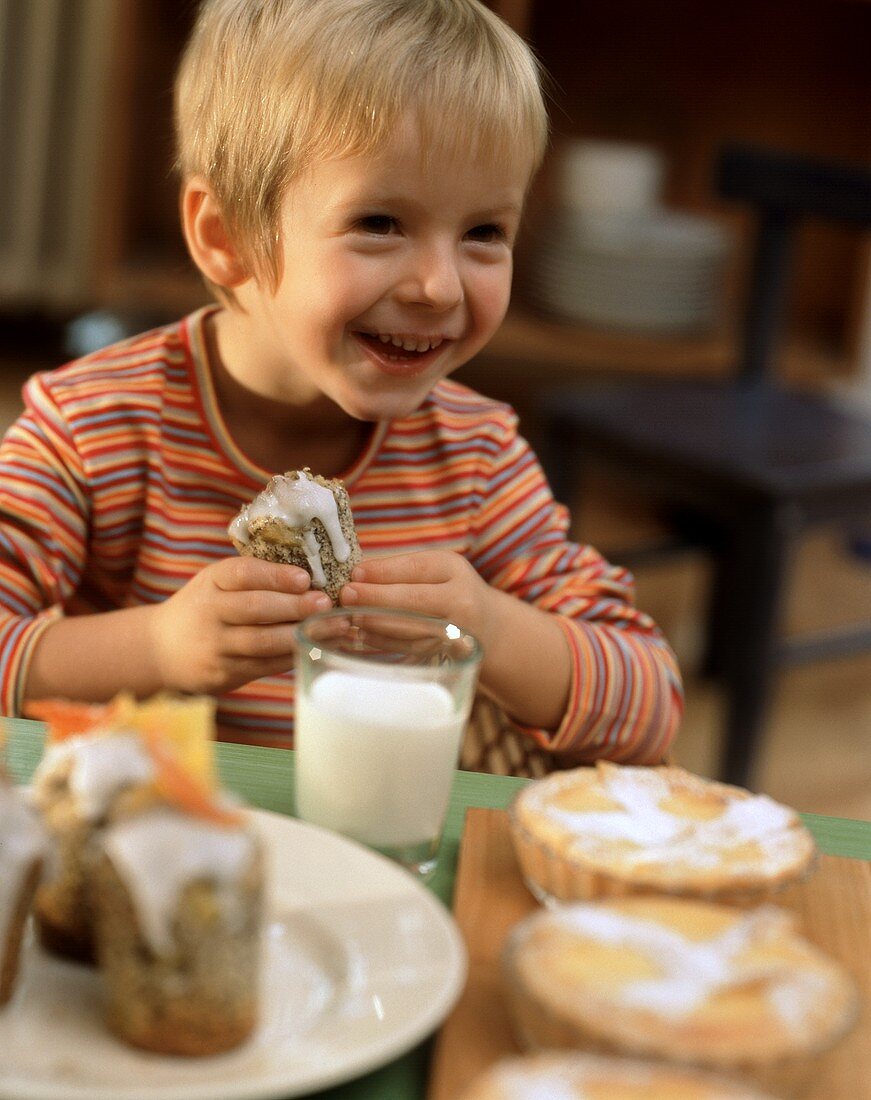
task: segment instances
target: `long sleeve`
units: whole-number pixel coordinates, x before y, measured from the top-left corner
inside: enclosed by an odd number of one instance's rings
[[[61,615],[91,614],[165,600],[203,567],[233,553],[225,530],[229,521],[270,475],[247,461],[226,432],[210,381],[203,326],[208,311],[199,311],[177,324],[139,336],[31,380],[25,389],[25,411],[0,445],[0,710],[7,715],[19,713],[29,661],[42,631]],[[439,548],[465,555],[488,582],[555,615],[565,635],[573,666],[569,704],[559,730],[528,733],[567,761],[603,757],[643,761],[659,759],[673,734],[680,713],[680,686],[674,658],[653,622],[633,607],[632,579],[591,550],[569,541],[566,510],[554,502],[535,456],[519,435],[512,410],[445,379],[418,411],[401,420],[377,425],[367,448],[344,474],[364,554],[376,555]],[[220,733],[226,739],[283,747],[293,745],[294,669],[260,679],[218,698]]]
[[[84,558],[87,528],[87,500],[82,488],[81,465],[64,421],[37,376],[25,388],[26,411],[12,427],[0,447],[0,708],[4,714],[18,714],[29,658],[42,631],[57,618],[79,582]]]
[[[535,454],[516,432],[514,416],[508,417],[488,465],[471,561],[489,583],[557,616],[571,653],[572,671],[568,708],[557,731],[525,730],[543,747],[567,759],[578,762],[599,758],[640,763],[660,761],[674,736],[682,713],[682,687],[675,657],[654,622],[634,606],[634,580],[626,570],[609,564],[595,549],[568,540],[568,510],[554,501]]]

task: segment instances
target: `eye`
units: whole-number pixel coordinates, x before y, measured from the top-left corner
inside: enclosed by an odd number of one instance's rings
[[[485,223],[474,227],[467,232],[466,237],[470,240],[481,243],[499,243],[507,241],[507,233],[503,227],[494,223]]]
[[[388,236],[397,226],[396,220],[392,217],[388,215],[382,215],[375,214],[362,217],[358,220],[357,225],[363,232],[376,236]]]

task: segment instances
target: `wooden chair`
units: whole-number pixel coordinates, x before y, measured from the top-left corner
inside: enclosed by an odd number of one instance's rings
[[[670,506],[678,543],[703,545],[714,555],[714,580],[707,622],[707,669],[721,680],[725,693],[725,721],[720,774],[727,781],[749,786],[776,669],[785,662],[844,654],[871,645],[871,629],[861,628],[810,638],[783,640],[778,630],[792,542],[808,525],[823,522],[858,525],[871,519],[871,421],[837,407],[823,396],[784,389],[769,370],[781,332],[795,231],[804,219],[821,219],[867,229],[871,226],[871,173],[866,169],[742,146],[724,149],[717,164],[716,189],[721,197],[749,205],[757,213],[758,229],[742,329],[740,360],[735,376],[725,381],[627,381],[554,388],[543,393],[538,412],[543,433],[541,456],[558,499],[572,500],[583,467],[598,462]]]
[[[528,737],[521,733],[500,707],[480,692],[476,697],[465,734],[460,757],[459,767],[464,770],[500,775],[538,779],[560,766],[552,755],[540,748]]]

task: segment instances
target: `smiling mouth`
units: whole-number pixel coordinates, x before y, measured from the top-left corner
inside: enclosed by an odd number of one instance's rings
[[[445,343],[444,336],[427,336],[412,334],[371,333],[360,331],[354,334],[365,346],[375,352],[380,358],[399,363],[407,363],[421,360],[429,356]]]

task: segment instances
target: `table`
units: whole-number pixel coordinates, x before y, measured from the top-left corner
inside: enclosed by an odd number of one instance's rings
[[[227,744],[217,745],[218,768],[223,783],[255,807],[282,813],[292,813],[293,751]],[[456,774],[438,869],[429,886],[446,905],[450,905],[465,814],[470,807],[504,808],[527,780],[463,772]],[[424,1044],[392,1064],[345,1085],[314,1094],[318,1100],[422,1100],[425,1090],[428,1043]],[[813,814],[801,814],[823,853],[871,861],[871,823]],[[3,719],[7,740],[7,764],[14,778],[21,782],[28,780],[42,752],[43,724],[22,719]]]

